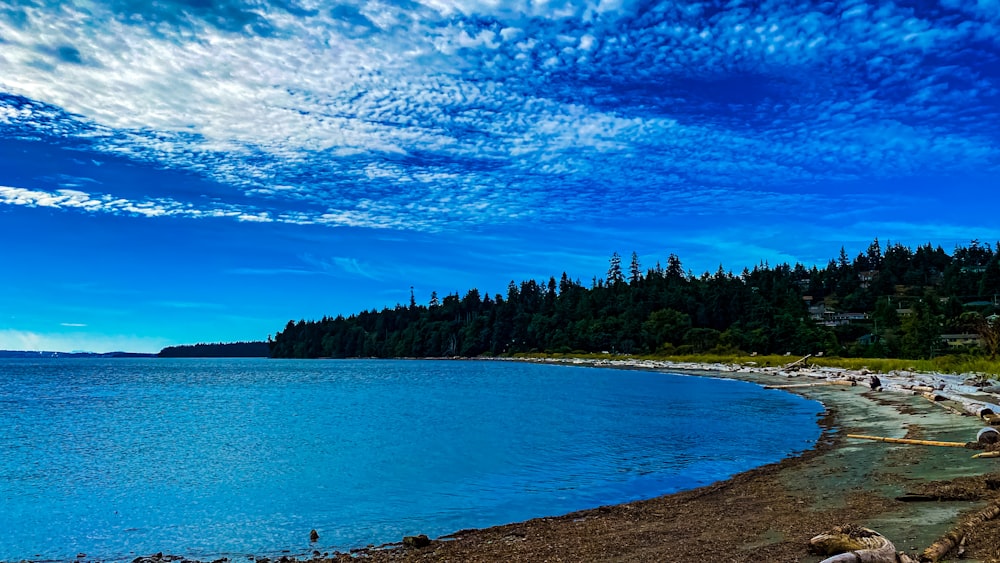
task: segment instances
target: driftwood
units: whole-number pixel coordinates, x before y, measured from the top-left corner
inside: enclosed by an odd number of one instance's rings
[[[966,448],[975,443],[956,442],[936,441],[898,438],[882,437],[865,435],[849,434],[846,437],[851,438],[903,444],[948,447],[957,447]]]
[[[882,535],[870,529],[854,525],[843,525],[818,535],[812,538],[809,543],[809,552],[820,555],[833,555],[820,563],[909,563],[913,560],[904,554],[897,554],[894,544]]]
[[[935,502],[943,500],[950,500],[948,499],[943,499],[941,495],[937,495],[916,493],[905,493],[904,495],[895,497],[895,500],[903,502]]]
[[[935,563],[963,543],[967,531],[1000,515],[1000,502],[995,501],[987,507],[947,533],[923,552],[920,557],[920,561]]]
[[[803,364],[813,355],[809,354],[805,356],[784,366],[783,369],[787,369],[798,366],[798,365]]]
[[[976,437],[977,442],[984,445],[991,445],[1000,442],[1000,431],[991,427],[987,427],[979,430]]]
[[[925,393],[921,395],[931,402],[955,414],[962,416],[968,416],[968,414],[943,403],[941,401],[947,399],[942,395],[933,393]]]
[[[1000,451],[989,451],[987,452],[983,452],[973,455],[972,458],[996,458],[1000,457]]]
[[[975,401],[959,395],[940,393],[939,394],[948,400],[961,404],[964,411],[970,414],[990,422],[996,416],[993,408],[989,405],[979,401]]]
[[[994,411],[984,404],[974,403],[963,403],[963,406],[967,412],[969,412],[980,418],[986,419],[986,417],[991,417],[995,414]]]
[[[856,386],[856,382],[849,380],[835,380],[831,381],[826,381],[809,383],[778,385],[768,385],[764,386],[764,389],[784,389],[799,388],[821,386],[835,385]]]

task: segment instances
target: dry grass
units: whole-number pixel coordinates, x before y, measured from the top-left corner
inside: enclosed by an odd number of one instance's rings
[[[905,371],[950,373],[957,374],[970,373],[981,374],[1000,379],[1000,361],[978,356],[962,356],[948,355],[926,360],[874,358],[813,357],[809,359],[809,364],[826,367],[837,367],[856,370],[865,369],[876,372]],[[645,355],[621,355],[577,352],[578,353],[550,354],[539,353],[514,355],[520,358],[570,358],[619,360],[626,359],[642,359],[680,362],[713,363],[767,367],[783,366],[798,359],[794,356],[769,355],[765,356],[753,356],[746,354]]]

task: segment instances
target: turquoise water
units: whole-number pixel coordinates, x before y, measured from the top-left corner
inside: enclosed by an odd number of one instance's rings
[[[707,484],[809,448],[821,434],[815,417],[823,409],[818,403],[743,382],[642,372],[503,362],[419,361],[129,360],[0,360],[0,560],[73,559],[82,552],[90,559],[123,560],[160,551],[199,558],[341,549],[400,540],[404,534],[426,533],[430,536],[649,497]],[[320,542],[309,544],[310,529],[320,532]]]

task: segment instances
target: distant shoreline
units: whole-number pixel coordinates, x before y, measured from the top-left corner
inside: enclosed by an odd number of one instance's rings
[[[0,359],[18,359],[22,358],[29,359],[62,359],[85,358],[155,358],[159,356],[155,353],[112,352],[104,353],[77,352],[37,351],[26,351],[0,350]]]

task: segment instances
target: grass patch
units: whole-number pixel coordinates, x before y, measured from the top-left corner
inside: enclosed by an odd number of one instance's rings
[[[811,357],[808,361],[809,365],[825,367],[835,367],[855,370],[866,369],[875,372],[906,371],[947,373],[956,374],[971,373],[984,374],[994,378],[1000,378],[1000,361],[978,356],[966,356],[948,355],[931,359],[921,360],[882,358]],[[581,352],[564,353],[524,353],[512,355],[516,358],[531,359],[564,359],[573,358],[597,360],[613,360],[640,359],[679,362],[716,363],[735,365],[767,367],[777,367],[787,365],[799,357],[774,355],[762,356],[752,356],[745,354],[704,354],[682,355],[627,355]]]

